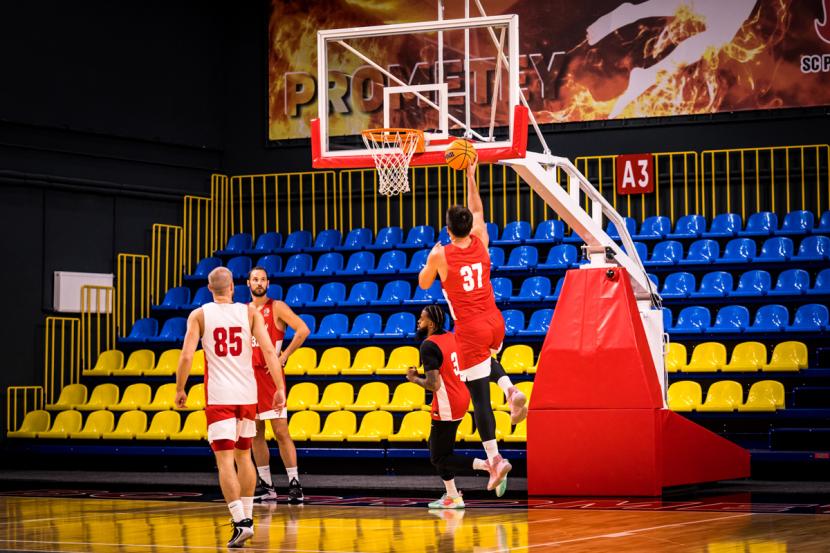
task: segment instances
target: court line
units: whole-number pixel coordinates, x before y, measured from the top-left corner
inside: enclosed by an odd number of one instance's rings
[[[187,549],[216,550],[226,551],[226,546],[223,544],[214,546],[192,545],[137,544],[123,543],[91,542],[45,541],[41,540],[12,540],[0,539],[0,543],[31,543],[53,545],[98,546],[108,546],[130,548],[128,547],[143,548],[166,549],[176,549],[180,550]],[[287,549],[280,547],[279,551],[285,552],[302,553],[321,553],[321,549]],[[252,551],[273,552],[275,548],[271,547],[264,548],[260,547],[252,547],[247,545],[243,547],[247,551]],[[370,553],[360,550],[325,550],[325,553]],[[30,550],[9,550],[12,551],[32,551]],[[62,550],[52,550],[68,553]]]

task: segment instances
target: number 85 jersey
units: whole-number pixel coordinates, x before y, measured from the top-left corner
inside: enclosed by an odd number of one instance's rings
[[[483,314],[498,311],[490,279],[490,258],[489,253],[479,238],[470,234],[471,243],[467,248],[460,248],[453,244],[444,245],[444,251],[447,264],[447,277],[441,282],[444,295],[447,300],[452,317],[456,320],[469,320]]]
[[[247,405],[257,403],[257,387],[252,364],[252,336],[247,305],[238,303],[220,304],[210,302],[202,306],[205,327],[202,342],[206,362],[204,380],[207,405]]]

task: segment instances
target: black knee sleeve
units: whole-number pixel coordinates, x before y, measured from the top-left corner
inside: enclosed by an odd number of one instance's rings
[[[495,419],[490,402],[489,378],[483,378],[466,382],[473,404],[476,427],[483,442],[495,439]]]

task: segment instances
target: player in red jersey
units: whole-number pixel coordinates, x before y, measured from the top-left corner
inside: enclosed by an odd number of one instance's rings
[[[471,469],[488,471],[488,462],[482,459],[472,459],[454,454],[454,446],[457,430],[470,402],[470,394],[461,380],[455,337],[452,333],[444,331],[444,311],[436,305],[431,305],[422,310],[417,326],[417,336],[424,339],[420,347],[420,359],[424,366],[425,378],[418,377],[416,368],[410,368],[406,376],[407,380],[433,392],[431,415],[432,421],[429,439],[430,459],[444,482],[446,492],[440,499],[430,503],[429,508],[450,509],[461,509],[465,507],[462,496],[455,486],[455,472]]]
[[[252,356],[258,391],[256,431],[252,449],[255,463],[260,481],[255,494],[256,498],[262,501],[276,500],[277,496],[270,469],[270,453],[265,437],[265,420],[269,421],[278,444],[279,450],[288,478],[288,501],[295,504],[303,502],[304,498],[298,474],[296,448],[289,434],[287,419],[287,409],[273,410],[269,399],[273,394],[274,388],[260,347],[254,339]],[[279,355],[280,366],[283,367],[292,353],[302,346],[310,331],[304,321],[284,302],[270,299],[267,295],[269,284],[266,270],[262,267],[256,266],[250,271],[247,284],[253,299],[252,303],[262,315],[271,341]],[[282,349],[285,332],[289,326],[295,332],[294,337],[286,348]]]
[[[262,345],[262,354],[272,377],[274,392],[271,399],[271,407],[276,410],[284,409],[286,400],[281,364],[271,343],[261,314],[253,307],[233,302],[233,278],[228,268],[218,267],[208,275],[208,287],[215,299],[190,313],[177,371],[175,405],[182,409],[186,402],[185,384],[191,369],[192,359],[200,338],[205,354],[205,385],[208,440],[215,454],[221,489],[233,519],[233,534],[228,543],[228,547],[240,547],[253,536],[252,509],[256,475],[250,452],[252,438],[255,434],[257,387],[252,365],[252,338],[256,338]]]
[[[438,276],[455,323],[455,334],[461,366],[461,375],[469,390],[473,402],[475,422],[488,457],[490,477],[488,490],[496,489],[512,467],[499,453],[495,433],[495,418],[490,404],[489,381],[493,377],[505,392],[511,407],[511,419],[515,425],[527,416],[526,398],[512,383],[491,355],[501,349],[505,331],[503,318],[496,304],[490,278],[489,238],[484,220],[483,207],[475,179],[476,163],[467,168],[468,200],[469,208],[457,205],[447,209],[446,222],[451,243],[446,246],[436,243],[419,275],[419,287],[427,290]]]

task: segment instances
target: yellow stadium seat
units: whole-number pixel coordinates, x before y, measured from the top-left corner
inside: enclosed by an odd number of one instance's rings
[[[166,439],[171,435],[180,431],[181,419],[179,413],[172,411],[162,411],[155,414],[147,431],[136,435],[136,439],[141,440],[162,440]]]
[[[528,372],[534,368],[534,356],[533,349],[527,345],[511,345],[505,349],[501,356],[500,362],[507,374],[522,374]]]
[[[808,353],[806,345],[802,342],[790,341],[777,344],[774,349],[769,363],[762,366],[762,371],[796,371],[807,368],[808,364]]]
[[[302,411],[308,409],[311,405],[319,404],[319,390],[317,384],[309,382],[301,382],[291,386],[288,393],[286,405],[289,412]]]
[[[363,418],[361,422],[360,428],[357,433],[351,434],[346,437],[347,441],[354,442],[378,442],[387,438],[393,431],[393,418],[391,413],[383,411],[374,411],[366,414]]]
[[[342,382],[337,382],[328,385],[323,392],[320,402],[309,407],[312,411],[337,411],[345,408],[345,406],[352,404],[354,400],[354,394],[353,387],[350,383]]]
[[[772,412],[776,410],[785,408],[785,391],[782,383],[774,380],[765,380],[754,383],[750,388],[748,393],[746,402],[737,409],[742,412]]]
[[[45,405],[46,410],[63,410],[72,409],[74,405],[79,405],[87,402],[87,389],[85,385],[81,384],[71,384],[64,387],[61,391],[58,400],[54,403]]]
[[[736,410],[743,402],[743,390],[741,386],[738,382],[726,380],[713,383],[709,388],[704,402],[697,410],[700,412],[706,411],[711,412],[728,412]]]
[[[203,383],[196,383],[188,391],[185,407],[181,411],[195,411],[204,409],[206,403],[205,392]]]
[[[70,432],[69,437],[73,439],[100,439],[104,432],[111,432],[114,427],[114,416],[112,412],[104,410],[98,410],[89,414],[82,430],[78,432]]]
[[[764,344],[757,342],[744,342],[736,345],[732,352],[730,362],[721,369],[724,371],[758,371],[766,363],[767,357],[767,350]]]
[[[204,376],[205,370],[205,363],[204,350],[199,348],[194,354],[193,359],[191,365],[191,370],[190,375],[197,376]]]
[[[310,441],[344,441],[348,435],[356,433],[356,417],[354,413],[347,411],[337,411],[327,415],[322,431],[310,436]]]
[[[143,373],[144,375],[151,376],[168,376],[175,375],[178,367],[179,359],[181,353],[181,349],[171,349],[163,352],[159,358],[154,368]]]
[[[143,411],[159,411],[172,409],[174,406],[176,391],[176,383],[168,383],[158,387],[154,398],[151,403],[139,405],[139,409]]]
[[[691,381],[679,381],[670,385],[668,389],[668,406],[671,411],[686,412],[697,410],[702,403],[702,391],[699,383]]]
[[[121,370],[114,373],[112,375],[125,376],[138,376],[152,370],[155,365],[155,353],[147,349],[142,349],[133,352],[128,358],[126,366]]]
[[[324,351],[320,359],[318,366],[307,371],[307,375],[338,375],[342,370],[351,367],[351,354],[347,348],[338,346],[330,348]]]
[[[100,353],[94,367],[90,369],[82,371],[83,376],[108,376],[122,369],[124,364],[124,353],[118,350],[107,350]]]
[[[117,385],[109,383],[98,385],[93,389],[87,402],[73,406],[73,408],[82,411],[95,411],[109,408],[109,406],[117,404],[119,399],[119,389]]]
[[[264,424],[265,432],[265,440],[268,441],[272,441],[276,439],[276,437],[274,433],[272,424],[268,423],[269,424]]]
[[[105,432],[102,437],[105,439],[113,439],[118,440],[129,439],[133,439],[136,435],[145,431],[147,426],[147,417],[146,413],[136,410],[128,411],[122,414],[119,419],[116,428],[113,432]]]
[[[381,407],[382,410],[399,412],[416,410],[420,410],[425,402],[425,389],[414,383],[406,382],[396,386],[391,402]]]
[[[511,434],[511,424],[510,415],[506,412],[498,411],[494,413],[496,425],[496,439],[501,441],[506,436]],[[481,438],[477,429],[472,433],[464,435],[464,441],[469,442],[480,442]]]
[[[788,553],[788,545],[786,541],[758,540],[748,540],[748,553]]]
[[[342,369],[340,374],[347,375],[369,375],[374,374],[377,370],[385,367],[385,354],[381,348],[374,346],[361,348],[355,356],[354,360],[351,367]]]
[[[667,372],[675,372],[682,371],[686,369],[687,352],[686,347],[682,344],[673,342],[669,342],[667,350],[665,364]]]
[[[472,417],[470,413],[465,413],[457,429],[455,441],[459,442],[462,441],[465,435],[472,433]]]
[[[58,413],[50,429],[36,434],[37,438],[56,439],[64,439],[68,437],[70,433],[81,431],[82,423],[82,416],[80,412],[72,410],[66,410]]]
[[[697,345],[693,350],[690,362],[683,370],[686,372],[715,372],[722,368],[726,363],[726,348],[722,343],[714,342],[707,342]]]
[[[419,358],[419,350],[412,346],[402,346],[393,350],[390,354],[385,367],[377,369],[376,374],[383,375],[402,375],[406,374],[409,367],[417,367],[420,365]]]
[[[34,410],[26,414],[19,429],[15,431],[11,431],[7,432],[7,438],[34,438],[38,432],[44,432],[48,430],[51,422],[51,416],[46,410]]]
[[[285,375],[303,375],[317,367],[317,353],[313,348],[307,347],[301,347],[295,351],[288,359],[284,368]]]
[[[406,414],[402,420],[400,428],[398,432],[387,437],[390,442],[415,442],[426,441],[429,437],[431,425],[431,416],[428,412],[419,410]]]
[[[346,410],[358,412],[374,411],[389,403],[389,388],[387,384],[382,382],[372,382],[362,385],[358,392],[356,400],[351,404],[345,407]]]
[[[120,401],[116,404],[108,406],[108,409],[112,411],[129,411],[138,409],[140,405],[151,403],[152,393],[150,386],[144,383],[137,383],[129,386],[125,389]]]
[[[505,395],[501,388],[495,382],[490,382],[490,402],[492,409],[497,410],[509,410],[509,406],[506,405],[506,400]]]
[[[312,411],[302,411],[292,415],[289,424],[289,433],[293,441],[308,441],[311,435],[319,433],[320,429],[320,415]]]
[[[503,441],[508,442],[527,442],[527,418],[518,424],[513,430],[511,434],[503,436]]]
[[[169,435],[170,440],[207,440],[207,426],[205,410],[199,410],[193,412],[188,415],[180,432]]]

